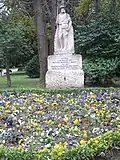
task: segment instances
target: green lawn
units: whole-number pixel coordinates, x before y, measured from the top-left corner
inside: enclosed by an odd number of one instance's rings
[[[24,72],[18,72],[16,73],[15,73],[11,75],[12,85],[11,89],[20,89],[24,88],[27,89],[34,88],[38,89],[43,87],[39,84],[39,78],[34,78],[32,79],[27,76]],[[8,89],[7,84],[7,80],[6,76],[1,77],[0,75],[0,90]],[[118,86],[120,86],[120,78],[116,78],[118,79],[114,79],[114,83]]]
[[[12,75],[11,74],[12,86],[13,90],[15,88],[19,88],[17,89],[22,88],[40,88],[39,79],[38,78],[34,79],[30,79],[28,76],[23,73],[22,75],[22,73],[18,74],[20,73]],[[7,85],[7,81],[6,76],[2,76],[4,77],[0,77],[0,89],[4,90],[2,89],[8,89]]]

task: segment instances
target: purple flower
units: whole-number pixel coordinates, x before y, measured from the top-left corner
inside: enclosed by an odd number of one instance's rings
[[[71,141],[68,145],[68,147],[74,146],[73,145],[73,143]]]
[[[110,126],[108,126],[108,130],[111,130],[113,128]]]
[[[45,130],[49,130],[49,126],[45,126]]]

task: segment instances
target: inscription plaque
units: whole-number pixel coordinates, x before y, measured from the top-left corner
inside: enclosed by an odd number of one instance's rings
[[[80,62],[79,59],[75,58],[73,56],[71,57],[63,57],[52,59],[49,64],[50,65],[48,65],[50,70],[67,70],[65,69],[70,70],[75,70],[83,68],[82,67]]]

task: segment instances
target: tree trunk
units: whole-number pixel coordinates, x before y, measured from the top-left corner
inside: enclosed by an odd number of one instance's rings
[[[111,8],[110,6],[111,10],[110,10],[114,15],[115,12],[117,3],[116,0],[111,0]]]
[[[11,80],[9,68],[9,61],[7,57],[6,58],[6,70],[7,82],[7,86],[10,87],[11,87]]]
[[[34,7],[34,13],[36,28],[37,39],[38,49],[39,58],[40,70],[40,85],[44,87],[45,87],[45,76],[47,69],[47,64],[48,48],[45,29],[45,24],[43,16],[43,12],[41,2],[41,0],[35,0],[33,1]]]
[[[52,55],[54,51],[54,40],[55,30],[56,22],[57,8],[57,0],[51,0],[51,8],[52,6],[51,10],[52,8],[51,13],[51,35],[50,48],[50,55]]]
[[[100,12],[100,0],[95,0],[95,12],[97,16]]]

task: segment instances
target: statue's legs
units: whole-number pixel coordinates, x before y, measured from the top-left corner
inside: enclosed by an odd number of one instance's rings
[[[62,30],[63,29],[59,28],[58,36],[59,42],[59,49],[62,50],[63,48],[63,35]]]
[[[60,42],[60,46],[61,50],[62,50],[64,46],[63,43],[63,36],[61,36],[59,40]]]
[[[64,45],[63,49],[64,51],[68,50],[68,36],[69,35],[65,34],[63,40],[64,38]]]

